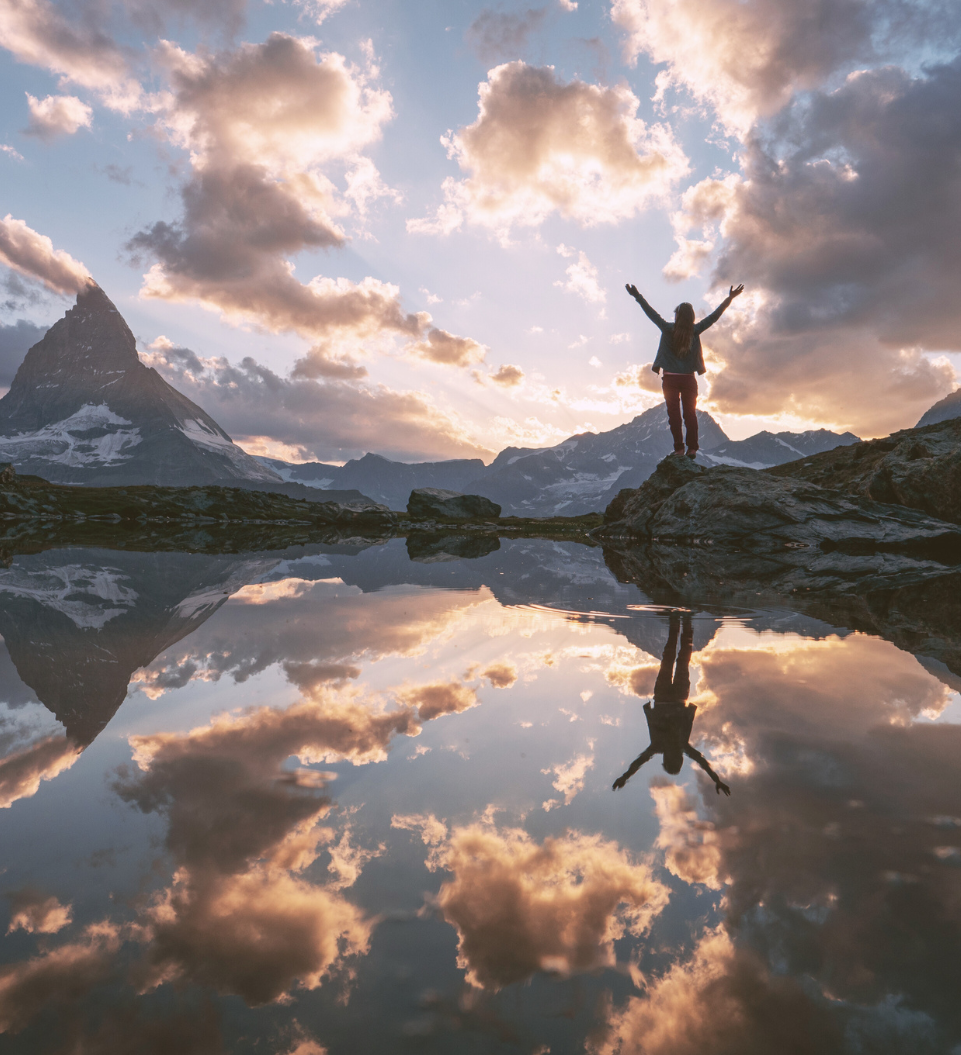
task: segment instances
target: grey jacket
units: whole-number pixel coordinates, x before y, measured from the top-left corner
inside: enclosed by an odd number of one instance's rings
[[[727,297],[712,313],[695,323],[691,352],[687,358],[682,360],[677,358],[672,352],[672,340],[674,324],[662,318],[639,293],[636,299],[645,313],[661,332],[661,337],[652,369],[656,373],[662,369],[666,372],[692,375],[695,371],[702,376],[706,372],[699,335],[717,321],[732,302]]]

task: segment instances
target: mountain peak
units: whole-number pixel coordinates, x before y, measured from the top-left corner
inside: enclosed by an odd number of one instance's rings
[[[918,421],[916,427],[922,427],[961,416],[961,386],[931,406]]]
[[[55,482],[104,485],[147,483],[167,485],[279,480],[276,474],[247,455],[208,414],[139,361],[135,338],[116,306],[93,281],[77,294],[76,302],[27,353],[6,396],[0,399],[0,460],[12,461],[18,472],[35,474]]]
[[[116,312],[116,307],[96,281],[92,280],[76,294],[75,308],[82,308],[86,310],[94,310],[100,307]]]

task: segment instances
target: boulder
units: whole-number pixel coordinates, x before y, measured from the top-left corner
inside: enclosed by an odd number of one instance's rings
[[[393,524],[398,517],[385,506],[366,499],[356,501],[313,503],[319,515],[329,523],[339,525],[384,525]]]
[[[956,524],[961,524],[961,417],[922,427],[905,430],[881,439],[866,441],[815,455],[766,470],[768,474],[780,478],[789,477],[814,483],[878,502],[905,506]]]
[[[649,479],[634,491],[620,492],[607,509],[604,524],[594,533],[601,538],[642,538],[664,542],[707,543],[741,551],[756,552],[811,548],[852,554],[878,552],[920,553],[946,564],[961,563],[961,531],[957,526],[909,508],[848,495],[804,481],[756,470],[723,466],[707,469],[686,458],[669,457],[663,460]]]
[[[408,514],[417,517],[437,517],[453,519],[486,518],[499,518],[501,511],[501,506],[480,495],[464,494],[444,489],[427,487],[415,489],[411,492],[407,507]]]

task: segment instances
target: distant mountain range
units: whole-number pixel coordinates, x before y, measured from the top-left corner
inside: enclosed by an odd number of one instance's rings
[[[505,515],[543,516],[576,515],[604,509],[621,488],[639,486],[673,447],[663,406],[656,406],[608,432],[578,434],[548,448],[505,448],[488,467],[478,459],[412,464],[397,463],[371,453],[340,466],[317,462],[296,464],[274,459],[258,459],[282,478],[315,487],[353,487],[393,509],[404,509],[412,488],[430,486],[481,494],[501,504]],[[709,413],[698,411],[702,450],[698,457],[706,464],[730,464],[764,468],[858,441],[852,433],[837,434],[826,430],[772,434],[766,431],[743,441],[731,441]]]
[[[829,430],[820,429],[797,433],[788,432],[774,433],[763,431],[741,441],[729,441],[702,453],[702,460],[712,465],[722,464],[762,469],[789,462],[808,455],[820,453],[838,446],[846,446],[860,441],[860,437],[850,432],[839,434]]]
[[[55,482],[99,485],[150,483],[161,485],[225,484],[282,492],[298,498],[347,502],[369,497],[394,509],[404,509],[412,488],[435,487],[483,495],[501,504],[505,515],[576,515],[604,509],[621,488],[639,486],[673,447],[663,406],[656,406],[608,432],[576,434],[548,448],[506,448],[487,467],[477,458],[410,464],[395,462],[371,453],[340,466],[319,462],[294,463],[246,454],[210,416],[138,360],[134,337],[118,311],[95,283],[78,295],[77,302],[27,353],[6,396],[0,399],[0,461],[11,461],[19,473],[33,473]],[[733,442],[710,415],[700,410],[701,460],[706,465],[726,464],[763,469],[858,441],[857,435],[827,431],[764,433]],[[930,408],[919,426],[961,415],[961,388]]]

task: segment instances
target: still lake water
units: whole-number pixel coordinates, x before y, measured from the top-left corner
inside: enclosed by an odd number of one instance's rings
[[[314,546],[277,554],[212,556],[69,549],[16,557],[0,573],[0,833],[4,930],[0,970],[0,1051],[20,1053],[351,1055],[398,1052],[779,1055],[783,1053],[949,1053],[961,1047],[961,678],[889,642],[786,610],[709,607],[670,611],[612,577],[598,548],[516,540],[479,559],[409,558],[403,539],[376,546]]]

